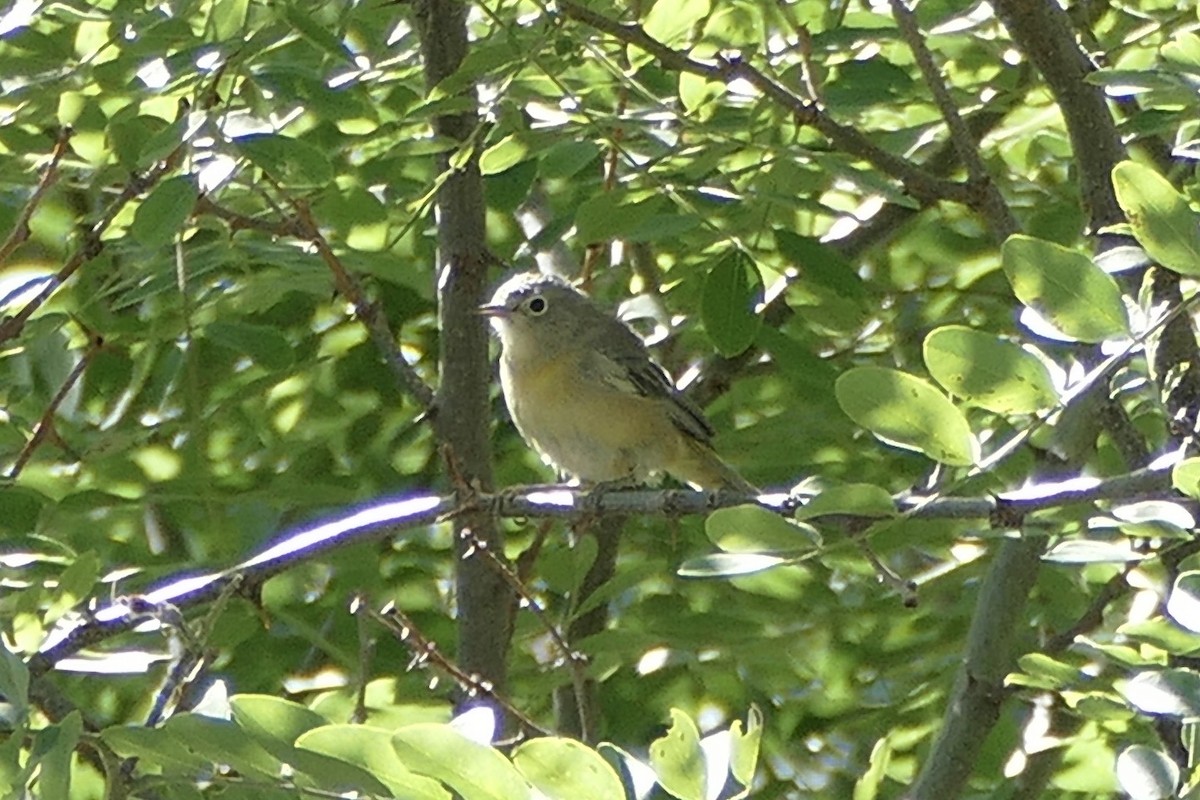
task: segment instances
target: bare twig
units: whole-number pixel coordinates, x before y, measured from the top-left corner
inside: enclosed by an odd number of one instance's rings
[[[581,729],[585,731],[589,729],[589,705],[586,686],[587,680],[586,671],[589,660],[585,654],[573,648],[559,629],[546,615],[540,603],[529,591],[519,576],[468,528],[461,531],[459,536],[467,540],[468,546],[463,552],[462,558],[483,557],[488,563],[505,581],[519,599],[518,608],[526,608],[532,612],[556,646],[562,659],[569,666],[576,709],[582,722]]]
[[[424,635],[414,621],[391,603],[379,611],[375,611],[364,602],[359,601],[358,608],[393,634],[413,654],[408,666],[409,671],[430,663],[448,675],[468,696],[483,696],[494,702],[521,723],[527,733],[542,736],[551,735],[548,731],[536,723],[507,698],[497,691],[495,686],[478,675],[467,671],[443,654],[434,641]]]

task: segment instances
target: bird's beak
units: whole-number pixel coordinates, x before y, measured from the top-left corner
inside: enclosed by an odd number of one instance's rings
[[[499,304],[485,304],[478,307],[477,312],[485,317],[494,318],[501,318],[509,316],[512,312],[507,306]]]

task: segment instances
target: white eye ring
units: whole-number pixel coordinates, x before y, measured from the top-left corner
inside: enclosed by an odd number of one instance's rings
[[[545,298],[540,295],[535,295],[526,302],[526,306],[532,315],[539,316],[545,312],[548,306]]]

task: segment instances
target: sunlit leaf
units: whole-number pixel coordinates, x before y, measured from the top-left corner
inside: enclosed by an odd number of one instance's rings
[[[700,737],[694,721],[685,713],[677,709],[671,709],[672,724],[666,735],[654,741],[650,746],[650,761],[664,789],[680,800],[706,800],[706,786],[704,756],[700,746]]]
[[[787,562],[786,558],[764,553],[716,553],[710,555],[689,559],[678,568],[677,572],[681,577],[708,578],[735,577],[759,572]]]
[[[1200,718],[1200,673],[1186,669],[1168,669],[1141,672],[1128,681],[1122,689],[1122,693],[1128,701],[1142,712],[1150,714],[1161,714],[1189,719]]]
[[[1163,751],[1142,745],[1133,745],[1123,750],[1117,757],[1116,770],[1117,778],[1122,790],[1133,800],[1161,800],[1175,796],[1180,777],[1178,765]]]
[[[857,423],[887,442],[922,452],[933,459],[950,465],[968,466],[978,459],[978,446],[963,415],[946,397],[920,378],[896,370],[878,367],[860,367],[849,370],[838,378],[835,389],[838,402],[844,412]]]
[[[1063,332],[1083,342],[1097,342],[1127,334],[1129,329],[1128,316],[1117,284],[1085,255],[1050,242],[1021,235],[1009,237],[1002,247],[1004,269],[1016,295],[1023,303],[1049,319]]]
[[[1164,178],[1150,167],[1131,161],[1124,161],[1113,169],[1113,184],[1118,200],[1126,214],[1135,236],[1151,257],[1165,267],[1184,275],[1200,275],[1200,215],[1190,208],[1186,199]]]
[[[517,748],[512,755],[514,765],[535,788],[547,797],[577,800],[607,800],[624,796],[621,780],[605,760],[593,750],[575,740],[555,737],[543,737],[530,740]]]
[[[1048,370],[1042,362],[1016,344],[991,334],[960,326],[945,326],[935,330],[926,337],[923,347],[925,365],[934,379],[951,394],[1000,414],[1031,413],[1052,406],[1057,400],[1057,393]]]

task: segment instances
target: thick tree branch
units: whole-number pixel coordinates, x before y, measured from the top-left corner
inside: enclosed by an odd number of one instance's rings
[[[1125,220],[1117,202],[1111,181],[1111,168],[1125,157],[1125,152],[1102,90],[1086,80],[1096,69],[1077,44],[1068,14],[1060,4],[1042,0],[996,0],[993,7],[1017,46],[1037,68],[1049,86],[1063,114],[1080,180],[1081,197],[1093,232]]]
[[[463,160],[451,152],[438,157],[443,179],[437,189],[438,264],[437,269],[440,343],[436,430],[460,493],[490,489],[493,483],[489,430],[489,392],[491,377],[485,321],[477,310],[488,287],[485,206],[477,150],[471,150]],[[459,558],[456,579],[458,614],[458,663],[502,689],[505,685],[514,596],[502,577],[479,558],[467,558],[470,538],[460,535],[466,532],[497,554],[504,552],[502,535],[490,515],[470,512],[457,518]],[[457,71],[468,50],[467,21],[468,5],[457,0],[417,0],[413,6],[415,26],[420,38],[426,82],[430,90]],[[467,145],[479,123],[473,88],[461,94],[472,103],[469,110],[439,115],[432,121],[436,135]]]
[[[980,591],[967,640],[966,653],[947,707],[947,711],[932,750],[908,796],[914,800],[959,797],[973,771],[987,734],[997,720],[1008,693],[1004,689],[1004,678],[1011,671],[1022,630],[1025,604],[1036,579],[1045,540],[1040,537],[1009,539],[997,551]]]

